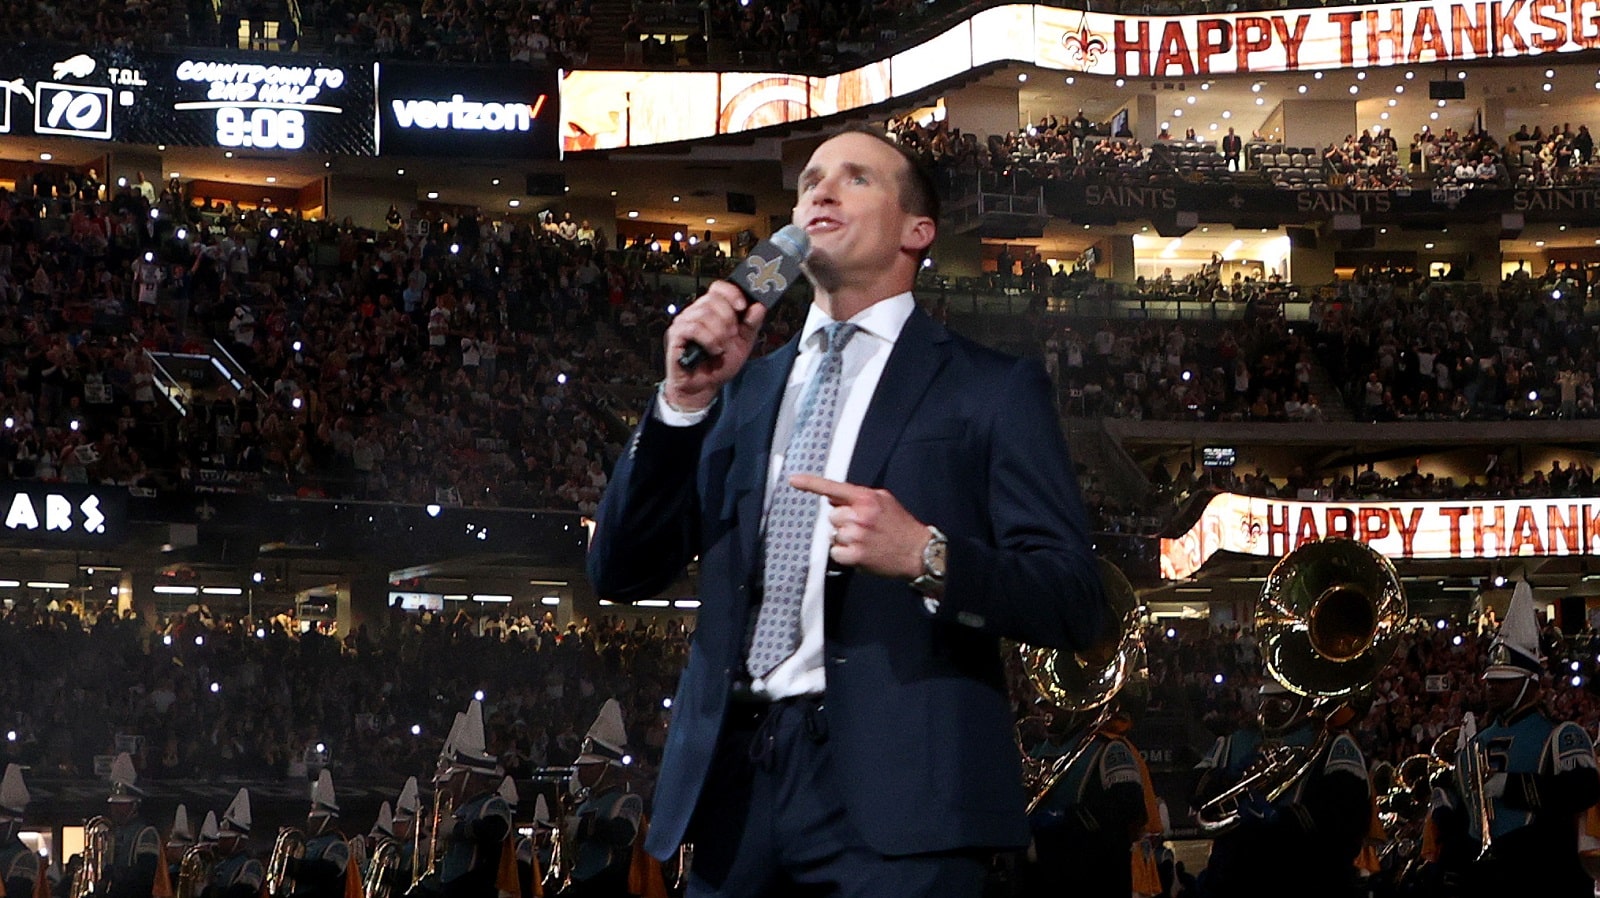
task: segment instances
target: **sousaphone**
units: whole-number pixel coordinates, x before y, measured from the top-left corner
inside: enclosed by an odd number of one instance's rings
[[[1269,574],[1256,604],[1252,621],[1268,672],[1290,691],[1319,700],[1312,714],[1326,721],[1348,699],[1369,686],[1396,651],[1408,610],[1399,579],[1391,562],[1364,543],[1338,537],[1305,544],[1280,560]],[[1206,801],[1195,815],[1201,828],[1211,833],[1229,829],[1239,821],[1242,800],[1253,793],[1273,802],[1291,789],[1310,770],[1330,738],[1325,724],[1309,746],[1277,746],[1263,751],[1259,759],[1237,784]]]
[[[1018,651],[1024,671],[1040,698],[1058,712],[1073,714],[1099,712],[1089,728],[1097,727],[1108,719],[1116,706],[1112,700],[1132,677],[1142,675],[1145,662],[1139,620],[1144,608],[1128,578],[1113,564],[1100,558],[1098,564],[1104,599],[1101,635],[1091,646],[1077,652],[1020,645]],[[1024,755],[1024,783],[1030,797],[1028,808],[1030,815],[1080,754],[1073,751],[1045,763]]]

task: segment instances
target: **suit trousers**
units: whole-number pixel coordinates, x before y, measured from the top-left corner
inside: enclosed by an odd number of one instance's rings
[[[850,823],[832,762],[825,701],[820,697],[804,697],[769,703],[731,704],[708,779],[686,837],[696,846],[686,898],[789,898],[793,896],[837,896],[841,898],[976,898],[983,889],[989,858],[981,851],[884,856],[870,848]]]

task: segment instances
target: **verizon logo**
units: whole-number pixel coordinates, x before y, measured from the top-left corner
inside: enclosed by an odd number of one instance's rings
[[[441,129],[467,131],[529,132],[546,98],[542,94],[534,104],[467,101],[462,94],[454,94],[449,101],[421,100],[392,100],[391,104],[395,120],[401,128]]]

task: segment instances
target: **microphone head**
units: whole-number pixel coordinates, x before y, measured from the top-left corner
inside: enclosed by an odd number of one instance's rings
[[[811,246],[809,236],[801,226],[790,224],[781,228],[769,238],[769,242],[786,256],[804,262],[809,255]]]

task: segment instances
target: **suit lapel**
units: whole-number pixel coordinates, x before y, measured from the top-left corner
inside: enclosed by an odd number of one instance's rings
[[[915,410],[949,356],[948,332],[919,309],[908,318],[891,353],[863,422],[846,480],[855,484],[875,486],[880,482],[887,460]]]

